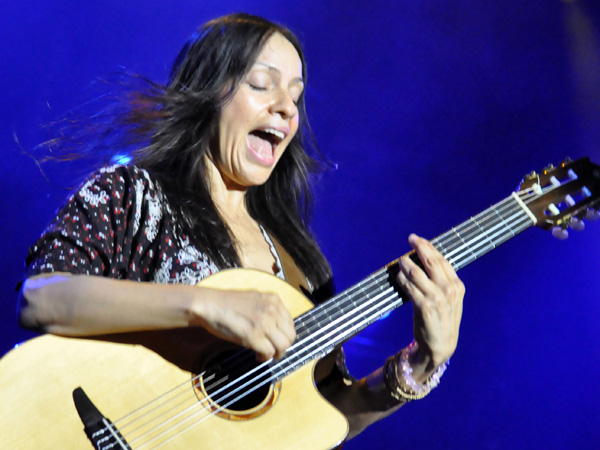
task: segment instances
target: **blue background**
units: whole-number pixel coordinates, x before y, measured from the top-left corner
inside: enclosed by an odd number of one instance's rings
[[[0,354],[33,334],[20,330],[15,321],[15,284],[22,278],[24,255],[81,174],[94,169],[77,164],[46,165],[47,183],[31,158],[21,153],[47,138],[41,126],[87,100],[86,90],[96,78],[125,68],[163,82],[180,47],[198,25],[214,17],[236,11],[252,12],[285,24],[300,35],[308,60],[307,102],[313,129],[322,150],[339,168],[324,174],[318,187],[314,229],[334,270],[339,291],[409,250],[406,238],[411,231],[432,238],[509,195],[526,173],[569,157],[589,156],[600,162],[600,4],[596,1],[523,0],[442,2],[431,0],[395,2],[331,1],[286,2],[260,1],[95,2],[10,0],[2,2],[0,36],[0,82],[2,86],[0,131],[3,159],[0,180],[2,278],[0,288]],[[600,448],[600,318],[598,264],[600,253],[600,223],[589,222],[584,233],[571,232],[569,240],[559,242],[542,230],[529,230],[459,273],[467,288],[459,347],[440,387],[426,399],[412,403],[347,444],[345,449],[410,447],[430,449],[495,448]],[[407,344],[412,336],[410,305],[371,326],[346,346],[350,368],[359,377],[380,366],[386,357]]]

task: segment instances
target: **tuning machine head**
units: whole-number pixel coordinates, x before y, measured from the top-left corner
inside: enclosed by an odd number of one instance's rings
[[[568,231],[567,229],[560,226],[552,228],[552,236],[560,240],[565,240],[569,237]]]
[[[598,219],[600,216],[600,212],[597,210],[591,208],[586,211],[585,218],[587,220],[593,221]]]
[[[585,228],[585,224],[582,219],[581,219],[577,217],[574,217],[569,220],[569,227],[574,230],[577,231],[583,231]]]
[[[542,173],[545,175],[553,171],[554,171],[555,167],[553,164],[549,164],[543,169]]]
[[[535,181],[538,179],[538,175],[537,172],[533,171],[532,171],[524,177],[524,181]]]

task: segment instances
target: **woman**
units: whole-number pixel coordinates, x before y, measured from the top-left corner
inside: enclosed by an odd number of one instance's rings
[[[173,69],[168,86],[152,95],[135,94],[126,120],[141,137],[149,137],[149,143],[134,154],[133,166],[104,168],[87,181],[60,212],[47,231],[31,249],[28,259],[28,277],[22,290],[19,318],[23,327],[66,336],[108,336],[126,342],[133,332],[181,329],[202,329],[223,341],[243,346],[255,351],[259,360],[282,357],[296,337],[292,318],[278,295],[192,286],[215,271],[230,267],[251,268],[281,276],[311,294],[315,302],[331,283],[331,271],[306,225],[310,204],[310,177],[317,164],[305,151],[301,129],[307,125],[304,115],[305,61],[297,39],[289,30],[252,15],[236,14],[212,21],[183,49]],[[349,378],[339,351],[336,363],[323,361],[315,375],[321,393],[349,419],[350,438],[408,401],[426,396],[437,383],[456,347],[465,289],[449,264],[427,241],[411,234],[409,240],[423,264],[423,270],[407,258],[401,259],[398,283],[414,302],[414,343],[387,360],[383,367],[360,381]]]

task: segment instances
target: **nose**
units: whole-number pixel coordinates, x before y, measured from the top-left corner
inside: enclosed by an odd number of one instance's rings
[[[289,119],[295,116],[298,112],[297,106],[294,101],[289,92],[284,89],[280,89],[274,102],[271,107],[271,112],[280,116],[285,119]]]

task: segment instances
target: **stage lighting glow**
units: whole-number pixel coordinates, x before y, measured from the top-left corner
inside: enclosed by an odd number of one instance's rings
[[[131,162],[132,158],[130,155],[124,154],[116,154],[111,158],[111,162],[118,164],[125,165]]]

